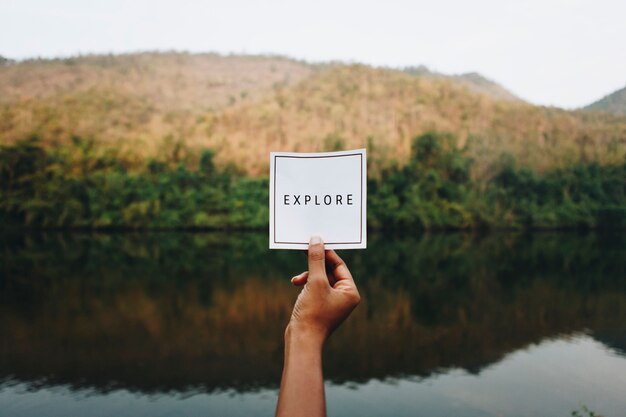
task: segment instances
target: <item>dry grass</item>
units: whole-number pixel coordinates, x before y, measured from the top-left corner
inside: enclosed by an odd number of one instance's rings
[[[346,148],[367,146],[373,156],[383,165],[407,159],[413,137],[426,131],[435,130],[456,133],[462,146],[467,143],[476,161],[475,175],[486,176],[501,152],[511,152],[522,162],[540,170],[565,165],[582,158],[607,163],[622,161],[626,151],[626,119],[600,114],[586,114],[534,106],[521,102],[496,100],[485,94],[478,94],[461,85],[442,79],[416,77],[395,71],[369,68],[364,66],[342,66],[319,73],[298,84],[259,102],[245,104],[224,110],[213,119],[211,135],[205,137],[197,136],[193,144],[219,147],[221,157],[245,167],[254,174],[262,174],[267,168],[267,151],[276,150],[321,151],[337,143]]]
[[[110,90],[145,101],[157,110],[168,111],[201,110],[218,109],[246,98],[255,98],[261,93],[277,85],[287,85],[306,77],[313,72],[314,67],[300,62],[279,57],[245,56],[225,56],[213,54],[159,53],[142,53],[123,55],[99,55],[53,60],[32,60],[0,68],[0,103],[10,104],[25,100],[51,98],[63,93],[80,94]]]
[[[154,152],[164,137],[169,136],[176,140],[185,139],[204,116],[236,104],[256,100],[273,89],[287,86],[309,76],[315,70],[313,66],[279,57],[223,56],[213,54],[143,53],[117,56],[89,56],[57,60],[36,60],[0,67],[0,143],[10,143],[35,133],[42,137],[45,143],[53,145],[65,143],[74,135],[93,138],[100,143],[117,146],[124,146],[143,155]]]
[[[511,99],[502,89],[474,76],[445,77],[428,75],[412,75],[405,72],[357,65],[314,66],[282,58],[239,56],[227,57],[211,54],[146,53],[120,56],[89,56],[64,60],[32,61],[0,67],[0,143],[10,143],[35,133],[49,146],[64,144],[74,135],[95,139],[99,146],[114,147],[127,153],[130,159],[139,160],[166,151],[172,143],[182,145],[193,158],[201,146],[218,149],[220,163],[234,163],[251,175],[266,175],[270,150],[316,151],[367,146],[374,163],[372,172],[383,166],[407,160],[413,137],[429,130],[453,132],[476,160],[474,176],[488,177],[501,152],[510,152],[521,162],[540,170],[566,165],[578,160],[612,163],[623,161],[626,154],[626,118],[597,113],[572,112],[535,106]]]

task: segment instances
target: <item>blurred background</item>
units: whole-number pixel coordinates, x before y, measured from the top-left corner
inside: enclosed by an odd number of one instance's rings
[[[58,2],[0,0],[0,166],[0,416],[159,415],[272,415],[281,371],[282,333],[297,292],[287,281],[305,267],[301,254],[267,250],[269,151],[316,152],[368,148],[368,226],[372,239],[368,250],[345,252],[365,301],[327,347],[325,368],[329,415],[529,416],[624,415],[626,382],[626,263],[626,105],[625,4],[615,1],[438,2],[406,1],[294,1]]]

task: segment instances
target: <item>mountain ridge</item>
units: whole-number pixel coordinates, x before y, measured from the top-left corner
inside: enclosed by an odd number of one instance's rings
[[[425,67],[404,70],[340,63],[312,64],[283,57],[151,52],[122,55],[95,55],[49,60],[27,60],[0,67],[0,144],[10,144],[36,134],[44,146],[62,146],[76,136],[91,140],[100,149],[114,148],[128,155],[130,166],[161,154],[182,151],[189,158],[197,158],[198,149],[211,148],[217,152],[217,163],[233,164],[250,175],[263,176],[267,169],[267,153],[271,150],[316,151],[368,147],[374,174],[386,166],[404,163],[410,155],[412,139],[430,130],[453,134],[475,160],[474,174],[480,177],[489,176],[502,153],[513,154],[518,162],[542,170],[582,161],[606,164],[622,161],[626,154],[626,118],[609,114],[535,106],[516,98],[495,83],[476,73],[449,76],[432,72]]]
[[[485,77],[477,72],[471,72],[449,75],[434,71],[423,65],[415,67],[406,67],[401,70],[412,75],[430,77],[444,79],[448,79],[466,86],[471,90],[475,92],[485,94],[495,99],[509,101],[524,101],[512,93],[507,89],[498,83]]]
[[[626,85],[624,87],[613,92],[592,103],[588,105],[583,108],[584,110],[597,111],[601,111],[610,113],[618,115],[626,115]]]

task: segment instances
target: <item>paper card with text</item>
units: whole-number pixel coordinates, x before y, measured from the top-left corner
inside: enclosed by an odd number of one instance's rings
[[[366,181],[367,177],[365,148],[356,150],[322,153],[303,153],[271,152],[270,157],[270,226],[269,235],[270,249],[307,249],[309,240],[312,235],[321,235],[327,249],[357,249],[366,248]]]

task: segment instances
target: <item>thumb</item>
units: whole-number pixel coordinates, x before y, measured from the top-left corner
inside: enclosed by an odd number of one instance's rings
[[[322,279],[327,280],[325,266],[325,254],[323,241],[319,235],[315,235],[310,238],[308,253],[308,263],[309,281],[314,281]]]

